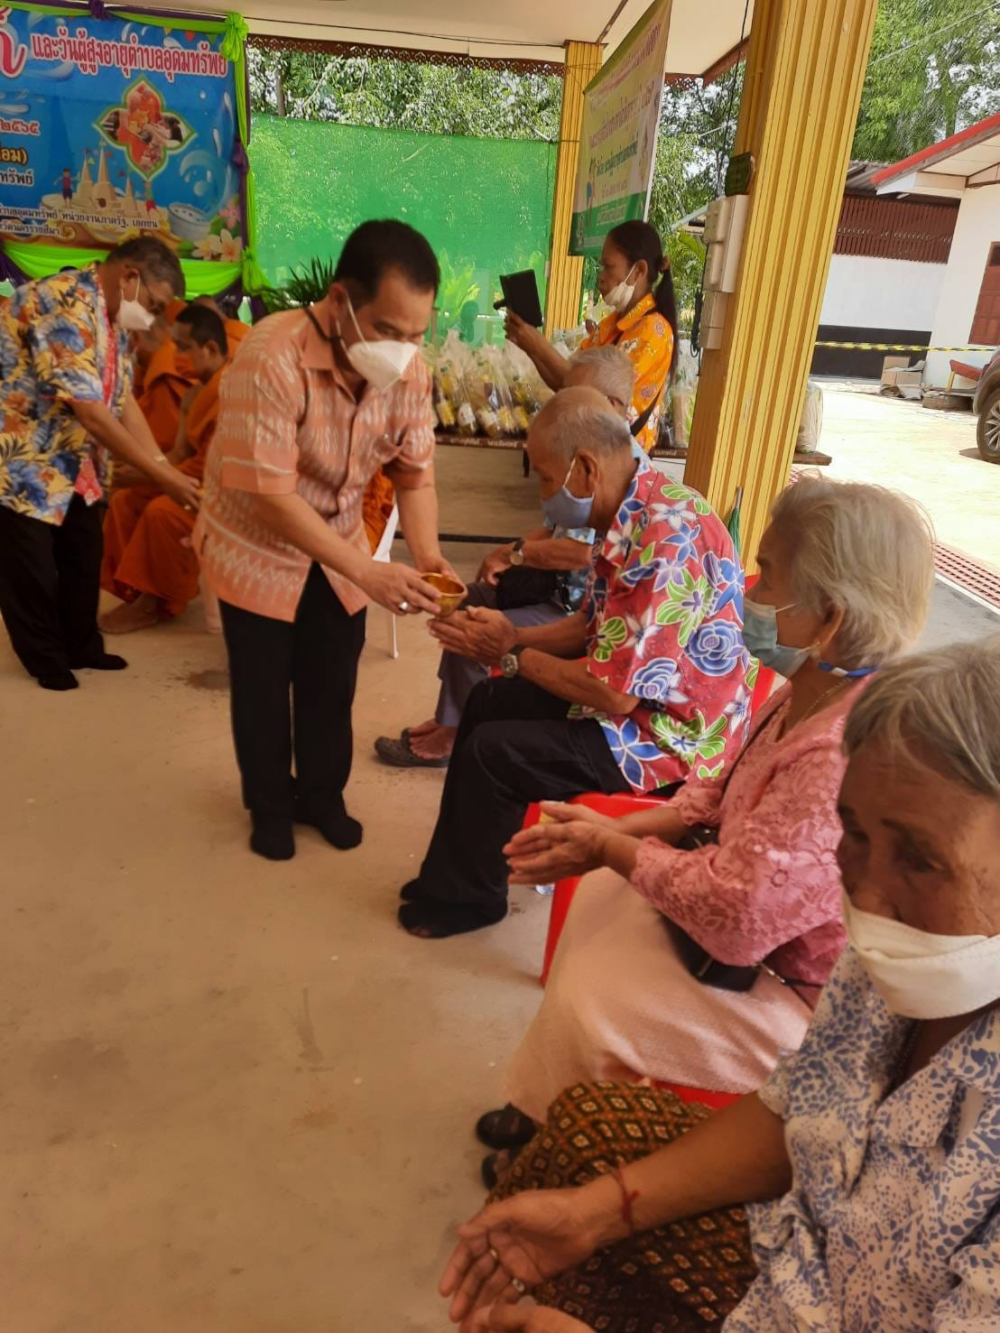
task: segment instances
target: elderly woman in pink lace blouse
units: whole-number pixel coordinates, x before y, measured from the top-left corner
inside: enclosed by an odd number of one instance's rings
[[[933,575],[930,535],[923,514],[903,496],[880,488],[806,477],[778,498],[759,551],[760,579],[746,603],[744,637],[751,652],[788,679],[759,716],[743,754],[722,780],[693,779],[663,808],[612,819],[576,806],[546,805],[549,821],[517,835],[507,849],[514,882],[533,883],[589,872],[574,900],[540,1010],[515,1056],[508,1078],[509,1106],[483,1117],[477,1131],[490,1148],[511,1147],[523,1142],[562,1090],[575,1082],[649,1080],[720,1092],[745,1093],[757,1088],[785,1051],[799,1047],[818,997],[844,946],[836,849],[840,834],[835,802],[845,766],[841,743],[845,719],[872,671],[911,645],[925,624]]]

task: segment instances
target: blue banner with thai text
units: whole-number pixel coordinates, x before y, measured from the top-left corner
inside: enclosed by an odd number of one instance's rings
[[[157,235],[183,258],[239,262],[245,233],[238,171],[233,159],[237,120],[234,65],[221,54],[222,33],[185,30],[181,18],[175,27],[112,15],[96,18],[83,10],[73,17],[0,5],[0,239],[103,249],[135,235]]]

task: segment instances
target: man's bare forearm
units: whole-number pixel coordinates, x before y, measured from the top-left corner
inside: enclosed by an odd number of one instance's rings
[[[524,678],[572,704],[578,704],[595,710],[619,715],[631,712],[637,701],[610,688],[589,674],[585,663],[564,660],[528,647],[520,656],[519,673]]]
[[[517,642],[555,657],[564,658],[580,657],[584,652],[586,645],[586,627],[583,614],[579,612],[543,626],[518,628]]]
[[[437,496],[432,473],[428,483],[415,487],[397,486],[396,497],[400,515],[400,522],[406,542],[418,567],[429,563],[441,557],[438,528],[439,509]]]
[[[568,537],[556,538],[550,537],[544,540],[527,540],[522,547],[523,564],[530,568],[553,571],[575,571],[589,568],[591,561],[591,548],[587,544]]]
[[[155,482],[159,481],[167,465],[167,458],[157,444],[140,409],[131,398],[127,402],[120,422],[103,403],[75,402],[71,404],[73,412],[80,424],[97,443],[108,449],[115,458],[134,467]]]

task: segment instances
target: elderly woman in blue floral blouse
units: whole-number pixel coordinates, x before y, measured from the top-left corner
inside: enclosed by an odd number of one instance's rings
[[[504,1201],[491,1204],[467,1226],[441,1286],[464,1330],[522,1329],[532,1333],[579,1333],[585,1329],[674,1330],[723,1322],[725,1333],[764,1333],[773,1330],[933,1333],[1000,1329],[1000,876],[1000,638],[903,660],[880,673],[853,708],[844,737],[849,762],[839,802],[845,921],[850,944],[827,986],[802,1049],[786,1058],[759,1091],[716,1115],[704,1116],[659,1093],[606,1086],[572,1089],[552,1108],[548,1124],[509,1174]],[[528,1291],[547,1309],[517,1305]],[[749,1202],[749,1231],[736,1205]]]

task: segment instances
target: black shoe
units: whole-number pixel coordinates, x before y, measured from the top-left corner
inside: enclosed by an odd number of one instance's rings
[[[118,671],[128,668],[128,661],[119,655],[103,652],[87,658],[76,660],[70,663],[71,667],[75,669],[90,669],[102,671]]]
[[[295,822],[317,829],[329,844],[340,850],[350,850],[360,845],[363,838],[363,827],[360,822],[349,816],[344,809],[335,810],[321,815],[316,815],[311,810],[296,807]]]
[[[477,1123],[476,1136],[483,1145],[497,1151],[522,1147],[533,1139],[537,1132],[537,1127],[533,1121],[509,1103],[501,1109],[489,1112],[482,1116]]]
[[[252,827],[250,846],[253,851],[264,858],[274,861],[290,860],[295,855],[295,846],[291,819],[278,816],[257,816],[251,815]]]
[[[54,691],[70,691],[79,687],[79,682],[69,669],[62,671],[55,671],[37,677],[38,683],[43,689]]]
[[[422,891],[419,879],[415,879],[408,882],[401,890],[399,896],[403,902],[416,902],[422,895]]]

